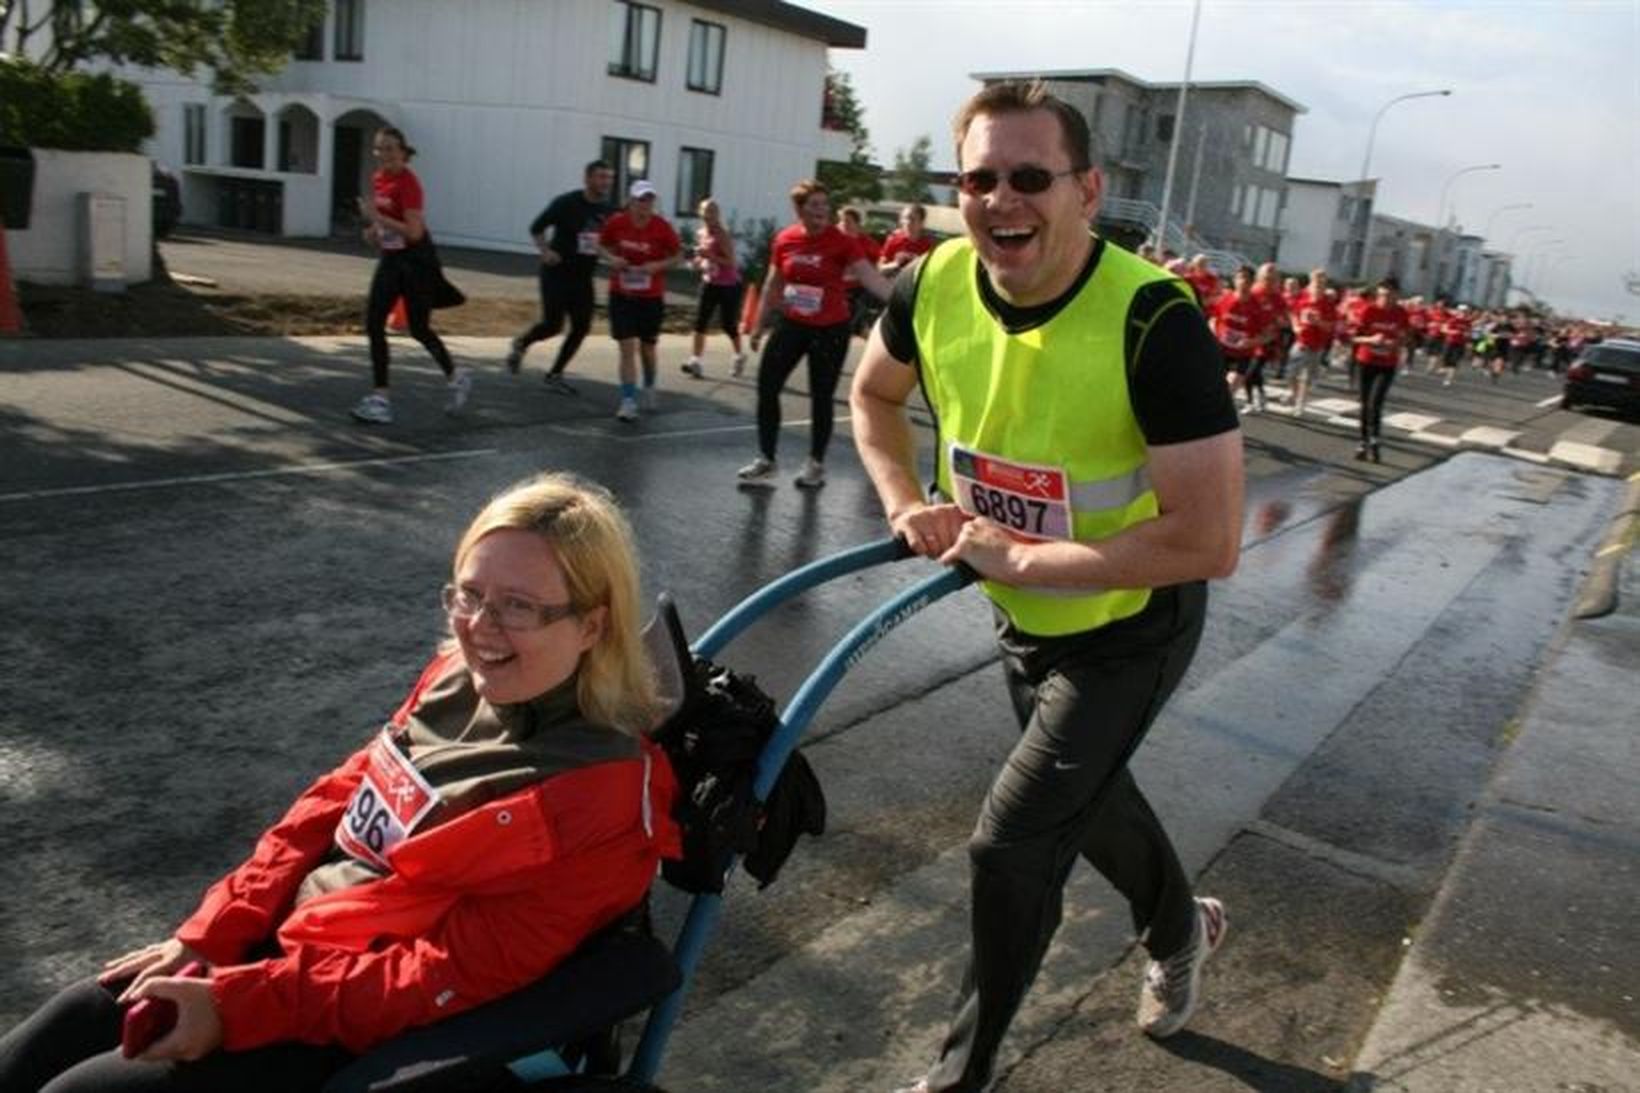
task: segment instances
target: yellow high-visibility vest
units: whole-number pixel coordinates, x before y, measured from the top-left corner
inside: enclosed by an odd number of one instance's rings
[[[926,257],[917,288],[913,317],[923,388],[938,422],[937,485],[967,511],[991,516],[1027,534],[1097,542],[1158,514],[1157,500],[1148,478],[1146,445],[1130,404],[1124,349],[1129,308],[1137,292],[1150,282],[1172,281],[1187,301],[1190,291],[1175,277],[1120,248],[1106,244],[1092,275],[1046,324],[1010,335],[985,307],[978,287],[977,256],[970,240],[944,242]],[[1149,603],[1149,589],[1053,589],[1017,587],[986,580],[981,586],[1020,631],[1044,637],[1087,631],[1138,613]],[[1039,504],[1023,485],[1009,489],[1010,478],[1051,477],[1060,470],[1063,490],[1056,501]],[[989,489],[975,479],[975,465],[1000,466],[1000,489]]]

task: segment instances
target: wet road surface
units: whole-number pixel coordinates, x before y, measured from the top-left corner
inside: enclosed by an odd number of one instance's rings
[[[873,495],[841,436],[826,490],[741,493],[729,484],[752,446],[746,404],[683,393],[638,433],[568,410],[543,427],[378,434],[340,427],[302,403],[272,399],[251,368],[193,369],[164,395],[226,416],[204,442],[180,449],[160,403],[118,402],[120,441],[111,443],[66,377],[56,410],[17,424],[0,517],[6,561],[6,710],[0,716],[0,821],[11,840],[0,874],[0,1026],[112,952],[160,937],[305,783],[365,737],[400,698],[440,635],[436,596],[456,533],[484,496],[545,465],[600,479],[628,504],[644,552],[646,588],[674,590],[695,632],[752,589],[810,559],[883,534]],[[1195,666],[1135,764],[1191,870],[1230,901],[1234,937],[1196,1030],[1164,1052],[1130,1034],[1136,973],[1125,914],[1087,870],[1078,873],[1062,938],[1010,1044],[1018,1064],[1003,1089],[1053,1090],[1098,1047],[1111,1088],[1335,1088],[1400,955],[1400,938],[1427,904],[1614,503],[1618,482],[1476,454],[1367,468],[1255,452],[1242,568],[1214,589],[1208,630]],[[832,832],[802,849],[765,894],[737,890],[671,1055],[667,1079],[673,1089],[872,1089],[914,1075],[936,1045],[960,965],[966,917],[964,842],[981,794],[1013,738],[982,601],[971,591],[935,606],[873,649],[823,709],[809,750],[831,797]],[[725,657],[785,695],[845,627],[928,565],[913,561],[847,579],[778,611]],[[291,457],[382,461],[286,474]]]

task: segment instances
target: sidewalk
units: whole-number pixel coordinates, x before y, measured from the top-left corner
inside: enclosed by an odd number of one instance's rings
[[[1428,917],[1418,932],[1355,1064],[1350,1090],[1426,1093],[1497,1090],[1635,1091],[1640,1086],[1640,921],[1629,895],[1640,872],[1640,689],[1635,668],[1640,657],[1640,574],[1628,549],[1632,524],[1616,560],[1617,603],[1610,615],[1567,622],[1516,727],[1517,738],[1503,760]],[[1626,511],[1635,508],[1640,480],[1631,480]]]

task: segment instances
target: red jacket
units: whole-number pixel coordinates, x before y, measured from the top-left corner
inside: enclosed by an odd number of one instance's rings
[[[223,1049],[238,1051],[276,1042],[337,1043],[358,1053],[409,1028],[446,1017],[526,985],[548,972],[588,937],[642,900],[662,857],[679,854],[679,833],[670,816],[677,785],[663,752],[645,739],[642,757],[597,763],[567,771],[412,835],[389,852],[390,875],[291,905],[300,882],[332,849],[334,832],[366,764],[368,745],[308,788],[259,842],[250,858],[212,888],[175,936],[212,963],[212,991],[224,1028]],[[401,723],[427,684],[449,661],[436,658],[394,720]],[[276,935],[280,956],[242,964],[248,950]]]

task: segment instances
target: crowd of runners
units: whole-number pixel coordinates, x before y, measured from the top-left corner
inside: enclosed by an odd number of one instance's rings
[[[1601,340],[1598,328],[1584,322],[1548,320],[1526,308],[1480,310],[1441,295],[1430,302],[1419,296],[1400,298],[1397,280],[1389,277],[1370,287],[1334,287],[1323,269],[1311,270],[1307,280],[1282,275],[1274,263],[1237,268],[1226,285],[1200,253],[1190,260],[1143,245],[1139,254],[1189,282],[1210,322],[1227,364],[1227,381],[1243,414],[1257,414],[1269,408],[1265,377],[1291,382],[1286,402],[1293,416],[1303,416],[1318,375],[1335,367],[1346,372],[1349,386],[1360,395],[1360,438],[1355,458],[1380,462],[1380,427],[1385,396],[1395,376],[1419,368],[1441,374],[1443,386],[1450,386],[1469,370],[1495,384],[1503,377],[1530,369],[1547,369],[1559,375],[1589,342]]]
[[[744,284],[742,251],[711,196],[701,201],[687,239],[655,208],[658,193],[648,180],[634,180],[617,206],[612,165],[598,159],[585,166],[582,187],[555,197],[527,228],[539,254],[540,319],[512,339],[505,364],[517,374],[531,345],[562,336],[544,384],[553,393],[574,395],[564,374],[592,326],[597,268],[608,270],[608,322],[620,352],[617,419],[631,423],[656,406],[661,371],[657,357],[668,271],[685,264],[699,274],[691,353],[678,367],[696,380],[707,376],[706,339],[720,330],[731,346],[730,376],[743,376],[748,348],[761,354],[758,366],[758,457],[737,472],[741,485],[766,486],[776,481],[781,389],[799,362],[807,360],[812,422],[809,456],[794,481],[805,489],[824,485],[834,397],[852,336],[867,336],[896,277],[934,245],[923,205],[906,205],[894,230],[881,240],[869,232],[860,208],[835,208],[821,183],[804,179],[791,190],[794,220],[771,241],[767,275],[759,286]],[[1360,399],[1358,459],[1379,461],[1382,409],[1393,378],[1417,367],[1440,373],[1445,386],[1471,371],[1493,383],[1525,369],[1563,370],[1599,331],[1586,323],[1549,321],[1527,309],[1478,309],[1446,298],[1401,297],[1393,277],[1371,286],[1334,286],[1321,269],[1304,279],[1282,273],[1273,262],[1239,268],[1224,281],[1201,253],[1190,259],[1142,244],[1136,253],[1188,282],[1220,345],[1229,386],[1243,414],[1263,413],[1272,405],[1265,381],[1287,381],[1286,408],[1302,418],[1320,375],[1339,368]],[[409,333],[429,351],[449,379],[447,412],[460,413],[472,388],[472,371],[457,367],[428,321],[431,310],[454,301],[423,221],[421,188],[407,165],[413,151],[396,129],[377,134],[373,202],[361,202],[368,240],[381,251],[367,315],[374,388],[352,411],[357,421],[391,423],[385,324],[395,295],[407,304]]]

